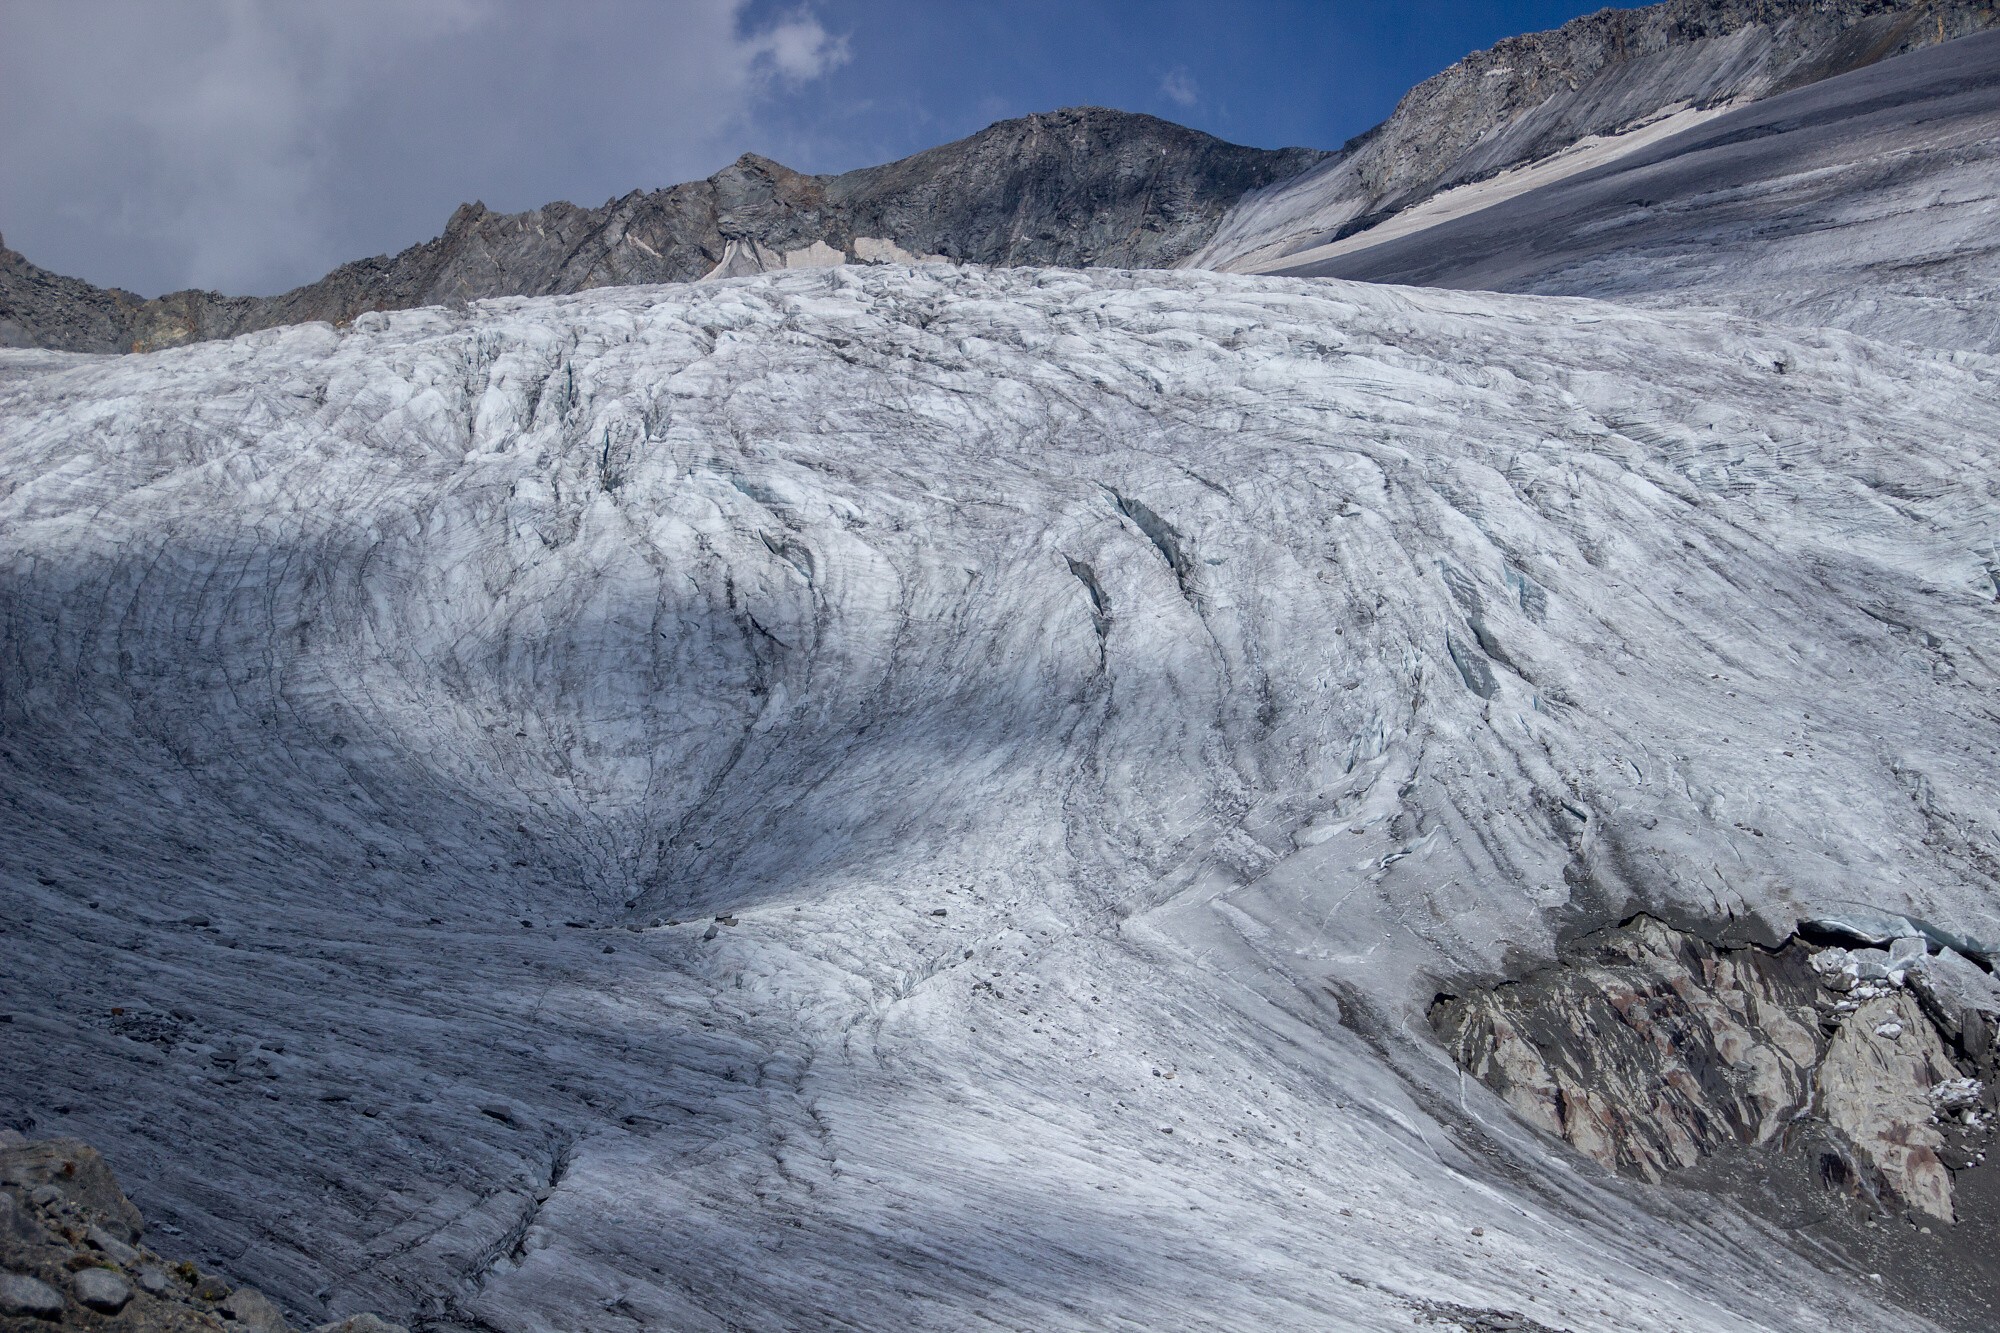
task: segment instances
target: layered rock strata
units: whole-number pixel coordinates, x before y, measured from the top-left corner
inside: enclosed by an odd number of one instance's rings
[[[2000,985],[1961,954],[1912,934],[1883,948],[1818,947],[1796,937],[1780,948],[1720,947],[1646,916],[1580,940],[1565,961],[1512,984],[1438,1000],[1432,1020],[1459,1065],[1489,1085],[1522,1117],[1607,1167],[1653,1181],[1739,1145],[1816,1152],[1822,1184],[1943,1222],[1954,1221],[1953,1174],[1984,1159],[1995,1119],[1993,1021],[2000,1012]]]

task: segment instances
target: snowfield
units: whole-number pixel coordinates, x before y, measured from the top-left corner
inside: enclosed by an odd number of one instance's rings
[[[1685,126],[1667,137],[1642,129],[1584,144],[1524,167],[1432,197],[1373,227],[1300,253],[1266,258],[1259,272],[1602,298],[1667,310],[1706,306],[1794,326],[1837,326],[1878,339],[2000,353],[2000,30],[1918,50],[1716,114],[1690,112],[1650,127]],[[1281,225],[1267,214],[1311,200],[1324,169],[1248,197],[1232,217],[1238,230]]]
[[[360,1309],[483,1329],[1408,1329],[1504,1311],[1571,1332],[1924,1328],[1704,1194],[1625,1183],[1521,1124],[1437,1046],[1424,1011],[1439,988],[1550,955],[1558,934],[1646,909],[1754,934],[1857,902],[2000,942],[1994,863],[2000,360],[1579,301],[1202,274],[936,268],[817,271],[373,316],[127,358],[0,353],[0,1069],[0,1116],[97,1142],[151,1220],[306,1316]]]

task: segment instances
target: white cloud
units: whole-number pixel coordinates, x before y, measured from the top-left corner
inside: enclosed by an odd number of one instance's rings
[[[565,197],[580,203],[705,175],[753,144],[758,107],[795,91],[849,59],[847,44],[803,8],[750,30],[743,0],[609,0],[548,6],[536,0],[342,0],[336,4],[297,4],[284,0],[65,0],[0,0],[0,234],[35,263],[149,293],[190,285],[261,294],[311,280],[338,263],[433,236],[458,201],[479,197],[495,208],[522,208]]]
[[[846,37],[830,35],[816,17],[805,11],[799,11],[751,38],[749,47],[782,77],[795,83],[808,81],[844,64],[851,58]]]
[[[1186,68],[1178,67],[1164,75],[1160,84],[1160,92],[1177,105],[1184,108],[1192,107],[1200,100],[1200,90]]]

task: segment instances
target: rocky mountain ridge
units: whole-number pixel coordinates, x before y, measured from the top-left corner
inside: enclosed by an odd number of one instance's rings
[[[2000,31],[1988,31],[1917,50],[1737,108],[1562,176],[1533,171],[1432,197],[1383,226],[1288,257],[1278,271],[1290,276],[1339,277],[1391,283],[1592,297],[1657,306],[1705,305],[1794,325],[1840,328],[1947,349],[2000,353],[2000,242],[1992,222],[2000,207]]]
[[[1338,156],[1299,176],[1248,195],[1232,208],[1212,238],[1185,265],[1257,273],[1284,268],[1286,257],[1366,229],[1444,190],[1548,157],[1589,137],[1616,134],[1678,110],[1720,108],[1794,89],[1909,51],[1986,30],[2000,20],[1992,0],[1669,0],[1642,9],[1604,9],[1548,31],[1512,37],[1468,57],[1412,89],[1385,122],[1345,145]]]
[[[895,162],[831,176],[806,175],[751,153],[707,179],[624,196],[594,209],[560,201],[518,214],[494,213],[478,202],[459,207],[440,236],[402,251],[346,264],[314,283],[273,297],[236,297],[186,290],[150,300],[46,272],[0,244],[0,345],[96,352],[145,350],[317,319],[341,324],[362,313],[503,296],[566,294],[598,287],[687,281],[788,267],[927,258],[995,265],[1166,267],[1192,252],[1211,234],[1227,206],[1248,191],[1303,171],[1328,155],[1316,149],[1249,149],[1145,115],[1082,106],[998,123],[974,135]]]
[[[464,204],[439,236],[395,254],[350,262],[312,284],[268,298],[189,290],[150,299],[51,273],[0,243],[0,345],[97,352],[146,350],[304,321],[346,322],[361,313],[510,295],[544,295],[835,263],[938,259],[995,265],[1198,267],[1271,272],[1302,251],[1368,228],[1446,190],[1663,118],[1751,101],[1993,26],[1992,0],[1668,0],[1640,10],[1606,10],[1477,52],[1409,91],[1390,118],[1337,151],[1245,148],[1148,116],[1085,106],[1011,120],[899,161],[831,176],[808,176],[751,153],[705,180],[632,193],[593,209],[561,201],[513,215]]]

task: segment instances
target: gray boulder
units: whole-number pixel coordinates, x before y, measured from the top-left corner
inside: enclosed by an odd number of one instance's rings
[[[41,1233],[12,1190],[0,1189],[0,1242],[8,1241],[31,1242],[39,1239]]]
[[[336,1322],[316,1326],[310,1333],[409,1333],[405,1327],[381,1319],[373,1314],[364,1313],[351,1316]]]
[[[1939,1030],[1966,1057],[1990,1073],[1993,1065],[1995,1032],[2000,1030],[2000,983],[1958,952],[1947,948],[1912,963],[1906,971],[1907,983]]]
[[[0,1273],[0,1315],[54,1318],[60,1315],[64,1306],[63,1298],[56,1290],[40,1280],[26,1274]]]
[[[101,1313],[117,1313],[132,1299],[132,1285],[123,1275],[112,1269],[93,1267],[78,1271],[72,1280],[72,1289],[79,1303]]]
[[[110,1233],[102,1225],[91,1225],[86,1231],[86,1238],[90,1245],[101,1252],[121,1266],[130,1267],[140,1262],[139,1252],[132,1246]]]
[[[249,1333],[291,1333],[291,1328],[277,1305],[257,1289],[242,1286],[233,1291],[220,1305],[220,1310]]]

